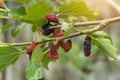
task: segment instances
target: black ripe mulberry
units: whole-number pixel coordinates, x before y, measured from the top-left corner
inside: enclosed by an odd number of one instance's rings
[[[91,37],[90,36],[86,36],[85,38],[84,47],[84,52],[85,56],[89,56],[91,52]]]
[[[53,31],[54,30],[49,28],[50,24],[48,21],[48,23],[42,26],[44,36],[45,35],[50,35]]]

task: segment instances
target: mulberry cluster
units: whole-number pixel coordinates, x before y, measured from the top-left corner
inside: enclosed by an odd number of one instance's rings
[[[59,28],[54,29],[50,29],[49,26],[53,26],[49,23],[51,22],[55,22],[54,23],[58,24],[59,21],[58,20],[57,16],[54,14],[48,14],[44,17],[48,20],[48,23],[42,26],[42,31],[43,35],[46,35],[47,36],[51,34],[52,33],[53,33],[53,37],[59,37],[64,36],[65,32],[63,31]],[[49,46],[50,50],[48,56],[49,59],[56,59],[60,56],[58,56],[58,51],[57,51],[59,47],[62,47],[65,52],[67,52],[71,49],[72,45],[72,41],[70,40],[62,40],[58,41],[55,45],[53,42],[49,42]],[[36,45],[39,45],[35,42],[31,42],[33,43],[28,47],[27,52],[27,54],[31,55],[29,56],[31,57],[33,51]]]
[[[65,52],[67,52],[71,49],[72,45],[72,41],[70,40],[65,40],[67,41],[63,40],[59,40],[61,41],[58,41],[56,45],[54,45],[52,44],[50,48],[50,52],[48,56],[48,58],[58,59],[56,58],[58,58],[58,54],[57,50],[60,46],[61,47],[63,48]],[[59,37],[63,36],[65,32],[61,31],[60,28],[56,28],[56,30],[55,28],[53,33],[54,37]]]
[[[55,22],[54,23],[58,24],[59,21],[56,15],[54,14],[48,14],[44,17],[48,20],[48,23],[42,26],[43,33],[42,31],[43,35],[49,36],[47,35],[50,35],[52,32],[53,36],[53,37],[57,38],[55,37],[60,37],[64,36],[65,32],[60,29],[61,28],[50,29],[49,26],[53,26],[49,23],[51,22]],[[58,51],[57,51],[59,47],[62,47],[64,51],[64,52],[68,52],[72,47],[72,41],[70,40],[63,40],[65,39],[58,41],[55,45],[53,42],[49,42],[49,46],[50,50],[48,56],[49,59],[56,59],[60,56],[58,56]],[[91,37],[90,36],[86,36],[85,38],[84,45],[84,54],[85,56],[89,56],[91,53]],[[32,54],[32,53],[36,45],[39,45],[35,42],[31,42],[33,43],[28,47],[27,51],[27,55],[28,53],[30,55],[30,59]]]

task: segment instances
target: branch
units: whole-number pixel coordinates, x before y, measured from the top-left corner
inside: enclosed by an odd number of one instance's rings
[[[85,34],[89,34],[94,32],[99,31],[105,28],[106,26],[107,28],[106,24],[102,23],[96,27],[92,29],[86,30],[72,34],[69,36],[65,37],[61,37],[60,40],[63,39],[71,38],[74,37],[79,36]]]
[[[91,25],[97,25],[101,23],[101,22],[105,22],[109,23],[107,24],[116,22],[120,21],[120,16],[118,17],[116,17],[108,19],[95,21],[85,22],[78,22],[73,25],[76,27],[83,26],[81,27],[85,26],[84,27]],[[62,25],[59,25],[55,26],[50,26],[50,29],[53,29],[62,27]]]
[[[49,38],[39,42],[37,43],[44,43],[50,41],[55,41],[64,39],[71,38],[85,34],[89,34],[94,32],[99,31],[105,28],[105,27],[109,27],[106,25],[112,24],[110,23],[114,23],[120,21],[120,17],[117,17],[108,19],[104,20],[96,21],[87,22],[83,22],[75,23],[75,27],[82,26],[95,25],[99,24],[98,25],[98,26],[94,28],[87,30],[86,30],[79,32],[70,34],[72,35],[55,38]],[[20,46],[27,45],[31,44],[31,42],[25,42],[23,43],[11,43],[13,44],[9,43],[4,43],[4,45],[16,46]],[[62,26],[60,25],[52,27],[51,26],[52,29],[57,27],[57,28]]]

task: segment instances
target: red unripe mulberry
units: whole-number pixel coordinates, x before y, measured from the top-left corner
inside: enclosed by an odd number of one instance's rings
[[[71,40],[67,40],[66,43],[67,49],[64,51],[67,52],[72,48],[72,41]]]
[[[30,46],[29,46],[27,50],[27,54],[30,54],[31,55],[33,51],[37,44],[36,42],[32,42]]]
[[[61,40],[57,42],[56,46],[57,50],[61,45]]]
[[[60,37],[64,35],[66,33],[62,31],[58,32],[60,33],[54,34],[54,37]]]
[[[62,31],[61,32],[60,28],[56,28],[56,30],[55,28],[53,33],[54,37],[60,37],[64,35],[66,33]]]
[[[68,41],[61,40],[61,47],[65,50],[63,51],[68,52],[72,47],[72,41],[70,40],[66,40]]]
[[[59,58],[58,57],[57,47],[54,45],[53,44],[50,48],[50,53],[48,54],[48,58],[50,58],[51,60],[51,58],[55,59]]]
[[[58,21],[58,19],[56,15],[54,14],[48,14],[47,13],[46,18],[48,21],[57,23]]]

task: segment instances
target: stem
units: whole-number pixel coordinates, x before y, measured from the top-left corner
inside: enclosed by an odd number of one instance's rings
[[[25,42],[21,43],[0,43],[4,45],[15,46],[23,46],[31,44],[33,42]]]
[[[120,21],[120,16],[119,16],[117,17],[116,17],[108,19],[95,21],[85,22],[78,22],[74,24],[75,27],[79,27],[80,26],[85,27],[91,25],[97,25],[101,23],[102,22],[107,22],[109,23],[107,24],[116,22]],[[59,28],[63,25],[58,25],[56,26],[50,26],[50,29]],[[69,24],[70,24],[70,23],[69,22]]]
[[[85,25],[83,26],[87,25],[85,26],[90,25],[95,25],[100,24],[96,27],[91,29],[85,30],[78,32],[70,34],[72,35],[66,36],[55,38],[44,39],[44,40],[37,43],[44,43],[49,41],[53,41],[65,39],[74,37],[79,36],[85,34],[89,34],[94,32],[99,31],[109,26],[106,26],[112,23],[120,21],[120,17],[116,17],[114,18],[107,19],[105,20],[95,21],[89,22],[85,22],[81,23],[80,21],[80,23],[76,23],[75,26],[76,26],[81,25],[79,26]],[[19,46],[28,45],[32,43],[30,42],[25,42],[21,43],[1,43],[4,45],[5,44],[6,45],[15,46]],[[76,25],[76,24],[77,24],[78,25]]]
[[[92,29],[86,30],[79,32],[75,33],[65,37],[61,37],[60,40],[70,38],[78,36],[85,34],[89,34],[94,32],[99,31],[106,27],[107,26],[100,26],[100,25]]]
[[[31,44],[33,42],[25,42],[21,43],[0,43],[4,45],[2,46],[6,45],[13,46],[26,46]],[[40,43],[38,44],[43,43],[50,41],[54,41],[58,39],[55,38],[51,38],[46,40],[44,40],[36,43]]]

